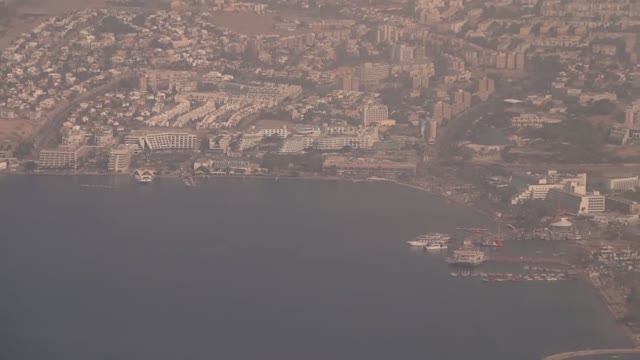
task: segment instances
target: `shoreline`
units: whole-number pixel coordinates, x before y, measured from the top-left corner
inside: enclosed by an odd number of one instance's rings
[[[205,177],[199,176],[194,176],[194,178],[207,180],[218,179],[232,179],[269,180],[273,181],[286,180],[311,181],[322,181],[341,182],[357,184],[362,183],[391,185],[406,189],[416,190],[442,199],[451,205],[462,206],[479,214],[488,218],[491,224],[497,223],[490,211],[466,202],[458,201],[438,192],[421,185],[408,182],[390,180],[386,181],[380,180],[362,180],[350,179],[338,176],[328,176],[310,175],[290,176],[270,175],[258,176],[232,175],[218,176],[210,175]],[[619,321],[612,307],[607,300],[604,288],[598,286],[590,277],[588,273],[582,272],[584,276],[578,278],[590,286],[597,293],[598,299],[606,308],[609,315],[616,325],[620,326],[626,337],[632,347],[640,347],[640,336],[635,336],[630,327]],[[0,175],[17,176],[25,176],[44,177],[48,176],[61,177],[65,176],[72,177],[111,178],[116,179],[132,178],[127,174],[99,173],[70,173],[42,172],[35,173],[13,172],[6,172]],[[167,180],[171,179],[176,180],[184,179],[185,175],[175,174],[156,175],[156,178]],[[86,184],[78,184],[81,186],[93,188],[116,188],[118,184],[114,185]]]
[[[415,190],[439,197],[452,204],[463,206],[480,214],[492,218],[491,222],[495,222],[493,215],[490,210],[484,210],[472,203],[457,200],[442,193],[418,184],[407,182],[388,179],[383,180],[351,179],[339,176],[323,175],[301,175],[297,176],[285,175],[261,175],[257,176],[245,175],[209,175],[205,176],[188,174],[196,179],[245,179],[284,180],[319,181],[329,181],[355,183],[372,183],[396,185],[403,188]],[[71,173],[67,172],[20,172],[12,171],[3,173],[6,175],[13,176],[52,176],[61,177],[65,176],[72,177],[121,178],[132,177],[128,174],[124,173],[88,172]],[[186,176],[179,174],[163,174],[154,176],[159,179],[182,179]]]

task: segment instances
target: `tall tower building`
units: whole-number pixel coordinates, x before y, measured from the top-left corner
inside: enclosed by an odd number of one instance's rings
[[[437,136],[437,121],[434,119],[432,119],[428,121],[429,128],[428,137],[428,142],[431,144],[435,143]]]

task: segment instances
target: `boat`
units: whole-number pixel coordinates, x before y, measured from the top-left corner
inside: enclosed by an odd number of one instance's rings
[[[386,178],[380,177],[373,176],[366,178],[366,181],[371,182],[377,182],[390,183],[394,182],[394,180]]]
[[[132,175],[137,182],[141,184],[146,184],[150,183],[154,180],[155,176],[155,174],[153,170],[149,169],[136,169]]]
[[[446,242],[441,240],[436,240],[434,241],[430,241],[425,247],[426,250],[431,250],[435,251],[440,250],[446,250],[448,247]]]
[[[407,242],[410,246],[415,247],[425,247],[429,244],[430,240],[416,238],[416,239],[408,241]]]
[[[416,247],[422,247],[426,248],[431,247],[430,250],[441,249],[446,249],[446,242],[451,241],[451,236],[447,234],[439,233],[428,233],[417,236],[416,238],[406,242],[411,246]]]
[[[451,240],[451,236],[448,234],[433,232],[432,233],[428,233],[420,235],[415,239],[417,239],[431,241],[443,241],[445,242]]]
[[[468,266],[475,267],[480,265],[487,261],[486,254],[482,251],[478,250],[460,249],[454,251],[452,255],[446,260],[450,265],[459,266]]]

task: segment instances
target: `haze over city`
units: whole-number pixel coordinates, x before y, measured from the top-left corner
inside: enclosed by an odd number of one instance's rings
[[[640,359],[640,2],[633,0],[93,0],[0,0],[0,170],[1,224],[5,232],[0,253],[0,285],[8,295],[1,309],[0,359],[176,358],[285,359],[572,359]]]

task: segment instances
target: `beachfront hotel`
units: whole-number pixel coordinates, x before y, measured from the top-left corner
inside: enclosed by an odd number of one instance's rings
[[[125,143],[128,144],[136,145],[138,151],[148,150],[153,152],[158,151],[169,151],[192,150],[197,150],[199,146],[197,135],[184,132],[154,132],[134,131],[125,138]]]

